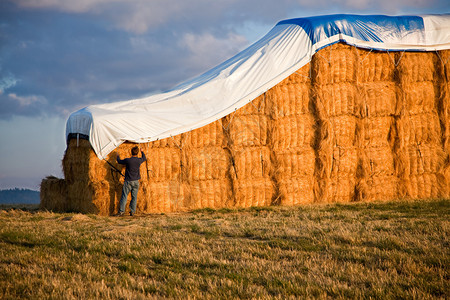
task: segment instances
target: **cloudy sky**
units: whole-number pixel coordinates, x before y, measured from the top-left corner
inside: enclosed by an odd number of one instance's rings
[[[442,13],[450,11],[449,0],[276,0],[33,0],[0,0],[0,189],[17,187],[38,190],[41,179],[51,174],[62,178],[61,162],[65,148],[65,123],[70,113],[88,105],[134,98],[166,90],[181,82],[204,72],[244,49],[261,37],[281,19],[337,13],[384,14],[388,15]]]

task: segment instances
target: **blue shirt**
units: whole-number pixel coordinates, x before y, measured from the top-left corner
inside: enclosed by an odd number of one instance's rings
[[[141,151],[142,157],[140,158],[135,156],[121,160],[119,156],[117,156],[117,161],[118,163],[126,166],[125,177],[125,181],[133,181],[138,180],[141,178],[140,173],[140,166],[146,159],[145,153]]]

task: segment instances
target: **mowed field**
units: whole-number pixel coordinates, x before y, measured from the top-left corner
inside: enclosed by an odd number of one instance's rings
[[[83,299],[98,298],[109,299],[176,298],[301,298],[450,299],[450,200],[429,200],[346,204],[320,204],[297,207],[273,207],[242,209],[201,210],[185,213],[153,215],[140,215],[133,217],[102,217],[93,215],[63,214],[3,207],[0,211],[0,299],[30,298]]]

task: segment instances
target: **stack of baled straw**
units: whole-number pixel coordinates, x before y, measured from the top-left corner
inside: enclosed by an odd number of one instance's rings
[[[138,211],[146,213],[179,211],[207,207],[215,208],[278,205],[294,205],[317,202],[339,202],[449,197],[450,188],[450,85],[450,51],[426,52],[383,52],[360,49],[339,43],[323,49],[314,55],[311,62],[240,109],[223,118],[203,127],[172,137],[139,145],[149,160],[141,166],[141,186],[138,196]],[[124,143],[109,155],[106,161],[97,159],[88,141],[73,139],[69,142],[63,161],[64,180],[50,177],[43,180],[41,186],[41,207],[61,211],[75,211],[108,215],[117,212],[124,178],[110,166],[125,171],[116,163],[116,156],[129,157],[133,143]]]
[[[357,49],[356,68],[357,68],[356,85],[358,89],[358,98],[360,109],[360,120],[358,124],[358,132],[359,164],[357,178],[358,182],[357,191],[357,200],[379,200],[396,199],[398,195],[398,180],[395,175],[393,146],[395,135],[395,123],[397,96],[397,87],[394,79],[395,65],[391,58],[395,54]]]
[[[414,198],[437,198],[447,195],[447,189],[444,174],[445,161],[448,160],[448,154],[444,150],[442,142],[445,136],[442,131],[448,127],[448,119],[441,120],[439,111],[443,110],[442,100],[439,94],[439,82],[443,79],[435,67],[441,63],[437,54],[432,52],[422,53],[396,53],[396,62],[398,70],[398,83],[400,88],[398,100],[398,117],[396,121],[398,140],[396,149],[398,158],[398,176],[400,180],[399,188],[401,197]]]
[[[348,202],[353,200],[355,195],[358,158],[357,127],[359,114],[358,91],[356,84],[357,54],[354,47],[341,44],[335,44],[317,53],[312,60],[312,87],[315,97],[315,111],[318,124],[318,134],[317,152],[320,163],[319,168],[316,172],[319,189],[319,201],[334,202]]]
[[[263,94],[245,106],[226,117],[223,121],[223,126],[227,143],[227,149],[229,152],[231,165],[230,170],[231,188],[233,196],[233,206],[244,207],[270,205],[273,197],[274,191],[273,183],[270,177],[271,165],[270,149],[268,143],[268,124],[269,120],[266,111],[268,98]]]
[[[276,86],[267,92],[268,102],[268,114],[271,120],[269,124],[269,140],[273,153],[272,157],[273,163],[273,179],[278,195],[274,201],[283,205],[296,205],[302,203],[314,203],[314,173],[315,167],[314,134],[314,118],[312,113],[311,98],[310,92],[311,88],[310,64],[307,64]]]

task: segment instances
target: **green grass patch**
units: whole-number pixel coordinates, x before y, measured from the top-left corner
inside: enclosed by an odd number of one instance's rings
[[[54,298],[113,299],[171,298],[228,299],[253,298],[363,298],[367,299],[420,298],[450,298],[450,239],[450,200],[425,200],[391,202],[312,205],[297,207],[258,207],[246,209],[201,209],[189,213],[142,216],[138,218],[116,218],[91,215],[87,216],[11,209],[0,210],[0,298],[9,299],[25,298],[40,299]]]

